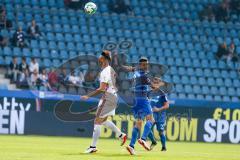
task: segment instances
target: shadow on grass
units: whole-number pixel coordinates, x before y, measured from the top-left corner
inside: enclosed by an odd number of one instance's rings
[[[80,153],[65,153],[67,154],[63,154],[61,155],[70,156],[90,156],[90,155],[94,156],[94,155],[102,157],[110,157],[108,156],[115,157],[127,157],[131,156],[127,153],[123,154],[125,153],[122,154],[118,153],[115,154],[111,153],[94,153],[90,154]],[[136,157],[143,157],[140,155],[135,155],[134,157],[138,156]]]

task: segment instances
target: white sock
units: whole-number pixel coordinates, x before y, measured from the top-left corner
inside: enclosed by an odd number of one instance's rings
[[[111,130],[115,132],[118,137],[122,135],[122,133],[119,128],[117,128],[115,124],[112,122],[108,120],[103,123],[102,124],[107,127],[111,129]]]
[[[95,123],[94,128],[92,139],[92,142],[91,147],[96,147],[97,141],[100,136],[101,126],[102,125],[98,125],[96,124]]]

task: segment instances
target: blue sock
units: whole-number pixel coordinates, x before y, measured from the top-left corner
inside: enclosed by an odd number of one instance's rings
[[[150,131],[148,135],[148,137],[151,141],[152,143],[156,143],[156,141],[152,131]]]
[[[166,147],[166,137],[164,133],[161,134],[162,133],[158,133],[161,135],[160,136],[162,147]]]
[[[146,140],[146,139],[151,131],[151,130],[153,123],[151,121],[147,121],[144,127],[144,129],[141,139]]]
[[[136,127],[134,127],[132,131],[132,138],[131,139],[130,146],[134,148],[134,146],[138,137],[139,131],[140,130]]]

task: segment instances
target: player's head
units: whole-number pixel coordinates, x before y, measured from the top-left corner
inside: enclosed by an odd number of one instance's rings
[[[139,66],[140,70],[147,71],[148,69],[148,59],[145,57],[141,57],[139,60]]]
[[[101,54],[101,55],[98,60],[99,64],[101,67],[102,68],[103,68],[109,65],[109,63],[111,60],[111,52],[106,50],[103,50]]]

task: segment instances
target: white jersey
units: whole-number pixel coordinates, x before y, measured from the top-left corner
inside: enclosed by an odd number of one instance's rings
[[[100,83],[107,83],[108,85],[107,90],[106,88],[106,92],[114,94],[117,92],[116,83],[116,73],[112,67],[110,66],[105,67],[102,71],[101,70],[99,81],[100,79]]]

